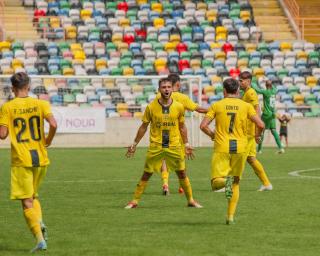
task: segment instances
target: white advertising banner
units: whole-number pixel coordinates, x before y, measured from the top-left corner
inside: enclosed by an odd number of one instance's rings
[[[52,111],[57,121],[58,127],[57,133],[105,133],[106,126],[105,117],[105,108],[91,108],[69,107],[52,107]]]

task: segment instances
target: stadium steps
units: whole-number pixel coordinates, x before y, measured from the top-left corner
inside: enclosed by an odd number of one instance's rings
[[[3,20],[5,32],[5,35],[7,39],[15,40],[19,40],[23,41],[28,40],[36,41],[40,39],[40,38],[34,26],[33,28],[32,16],[30,16],[23,6],[20,0],[5,0]]]
[[[256,23],[260,26],[263,33],[264,40],[269,41],[279,40],[282,41],[288,40],[291,41],[296,39],[296,36],[292,29],[286,16],[277,0],[249,0],[250,4],[252,5]]]

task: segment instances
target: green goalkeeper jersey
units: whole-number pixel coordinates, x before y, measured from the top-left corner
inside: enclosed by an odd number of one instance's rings
[[[276,98],[276,94],[277,90],[276,87],[272,86],[272,89],[263,89],[255,85],[253,85],[254,90],[259,94],[262,94],[263,96],[263,112],[262,110],[263,116],[264,116],[268,118],[274,118],[275,116],[276,109],[275,108]]]

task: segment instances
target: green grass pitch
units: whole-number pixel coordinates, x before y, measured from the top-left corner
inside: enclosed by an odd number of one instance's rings
[[[240,187],[240,198],[236,218],[236,225],[225,226],[226,201],[223,194],[210,192],[210,167],[211,149],[207,148],[197,149],[195,161],[188,161],[187,166],[195,197],[204,207],[203,209],[187,209],[185,198],[177,193],[178,187],[176,175],[171,174],[171,195],[167,197],[161,196],[161,182],[159,174],[154,175],[138,208],[130,210],[122,209],[131,198],[138,180],[141,177],[146,148],[139,148],[134,159],[124,159],[125,149],[113,149],[50,149],[51,164],[47,177],[40,190],[45,221],[49,229],[48,251],[44,254],[57,256],[64,255],[126,255],[178,256],[193,255],[241,256],[256,255],[291,255],[319,255],[320,247],[320,148],[289,148],[284,155],[275,155],[275,149],[265,149],[263,154],[258,156],[264,165],[274,187],[273,192],[256,192],[261,183],[247,165]],[[2,149],[0,153],[0,255],[27,255],[35,242],[25,223],[19,202],[10,202],[9,197],[9,150]],[[295,177],[288,175],[289,171],[315,169],[314,171],[299,173],[309,177]]]

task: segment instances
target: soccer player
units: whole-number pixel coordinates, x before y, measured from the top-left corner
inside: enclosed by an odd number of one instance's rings
[[[269,191],[273,189],[272,185],[270,182],[262,165],[256,158],[256,142],[254,138],[255,134],[255,126],[253,122],[249,121],[248,126],[248,130],[247,134],[248,138],[248,147],[247,145],[248,153],[247,162],[250,164],[256,174],[259,178],[262,184],[258,191]],[[259,103],[257,94],[253,88],[251,88],[251,84],[252,76],[250,72],[245,71],[240,74],[239,79],[240,83],[240,87],[244,92],[242,99],[253,106],[258,115],[260,115]]]
[[[253,85],[252,87],[258,94],[262,94],[263,96],[263,109],[261,118],[265,124],[265,129],[269,129],[271,132],[275,140],[279,150],[278,153],[284,153],[284,149],[283,149],[279,135],[276,130],[276,112],[275,108],[276,96],[277,89],[273,86],[271,81],[267,81],[266,84],[266,89],[263,89]],[[262,146],[264,135],[263,133],[261,143],[258,144],[258,152],[262,152]]]
[[[219,190],[225,187],[225,193],[228,200],[228,206],[226,224],[234,224],[234,216],[239,198],[239,183],[245,164],[247,156],[247,123],[251,120],[257,127],[255,138],[258,143],[264,126],[262,121],[254,109],[251,105],[239,99],[239,84],[237,80],[230,78],[223,81],[224,93],[225,98],[211,105],[208,112],[200,124],[200,129],[214,141],[214,151],[211,163],[211,185],[213,190]],[[209,126],[213,119],[215,119],[215,131],[211,130]]]
[[[288,124],[290,121],[291,120],[289,116],[285,114],[282,115],[280,115],[277,117],[280,123],[280,130],[279,132],[280,136],[280,140],[282,143],[282,138],[285,137],[286,147],[288,147]]]
[[[53,116],[48,102],[28,97],[30,79],[27,74],[22,72],[14,74],[11,78],[12,88],[15,98],[2,106],[0,112],[0,138],[4,139],[9,135],[11,142],[11,200],[20,200],[22,204],[24,216],[29,228],[37,240],[37,246],[31,251],[34,252],[40,250],[47,250],[47,230],[42,218],[42,212],[38,195],[38,189],[46,173],[49,162],[46,147],[50,146],[55,134],[57,128],[57,124]],[[49,132],[47,137],[45,137],[44,128],[44,119],[49,123]]]
[[[150,143],[145,162],[143,174],[135,190],[133,200],[129,202],[125,208],[127,209],[136,208],[150,178],[155,171],[160,171],[163,160],[165,160],[169,171],[175,171],[179,179],[180,185],[184,189],[188,204],[189,207],[201,208],[202,206],[193,199],[191,184],[185,172],[185,159],[184,154],[181,154],[181,137],[185,147],[187,157],[193,159],[193,148],[188,144],[187,131],[184,121],[184,109],[182,105],[171,98],[172,90],[173,90],[171,81],[166,78],[159,79],[159,91],[161,95],[161,98],[150,103],[145,110],[141,125],[138,130],[137,134],[132,145],[129,146],[126,155],[128,158],[133,156],[136,150],[136,147],[146,132],[149,124],[151,124],[150,129]]]
[[[181,85],[180,82],[180,78],[178,74],[173,73],[168,76],[168,79],[172,82],[173,88],[173,92],[171,96],[172,98],[182,104],[185,110],[190,111],[195,111],[199,113],[207,113],[207,109],[202,107],[197,104],[191,99],[186,95],[180,92]],[[161,168],[161,174],[163,185],[162,184],[163,195],[168,195],[169,193],[169,186],[168,182],[169,176],[166,165],[164,160],[162,167]],[[179,191],[179,193],[183,193],[183,190],[180,186]],[[182,147],[183,155],[185,150],[184,148],[183,148]],[[161,97],[158,93],[157,98]]]

